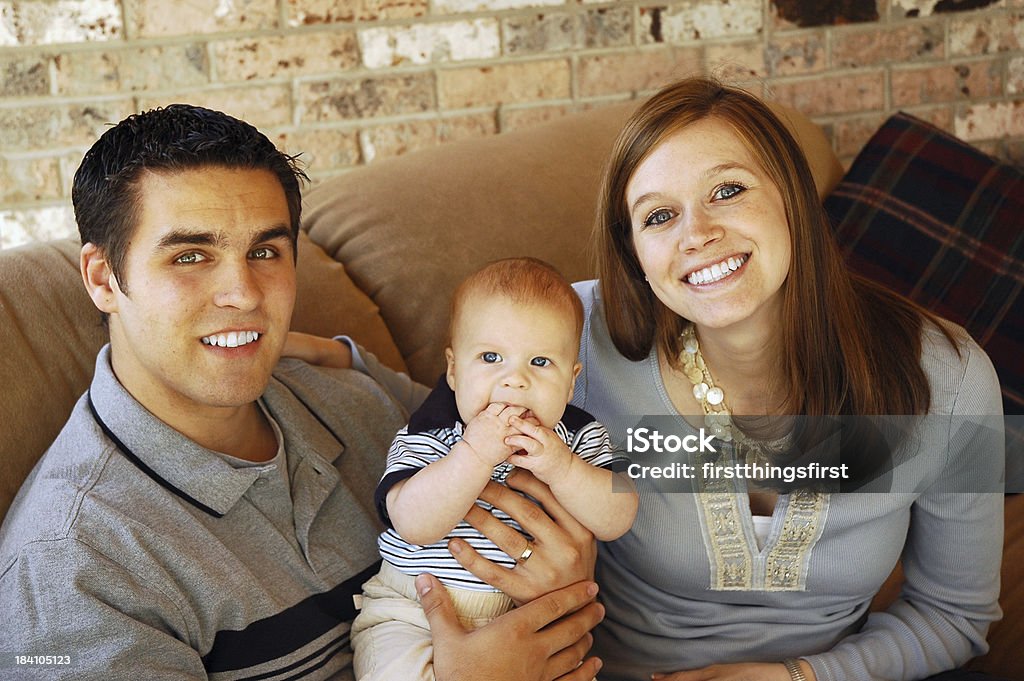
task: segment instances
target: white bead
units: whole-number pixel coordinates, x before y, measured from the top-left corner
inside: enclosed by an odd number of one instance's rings
[[[717,405],[721,403],[724,399],[724,394],[721,388],[715,387],[710,389],[707,393],[706,398],[709,403],[713,405]]]
[[[709,387],[706,383],[703,382],[693,385],[693,391],[694,397],[698,400],[703,400],[708,393]]]
[[[685,339],[684,344],[684,349],[687,353],[692,354],[696,354],[698,348],[698,344],[696,338],[690,337]]]

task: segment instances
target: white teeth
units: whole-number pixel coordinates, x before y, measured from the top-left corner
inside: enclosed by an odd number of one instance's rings
[[[201,338],[203,344],[221,347],[229,347],[233,348],[245,345],[256,340],[260,337],[259,333],[252,331],[233,331],[226,334],[217,334]]]
[[[685,278],[692,285],[699,285],[714,282],[729,276],[746,262],[748,256],[745,255],[737,257],[731,257],[726,260],[693,272]]]

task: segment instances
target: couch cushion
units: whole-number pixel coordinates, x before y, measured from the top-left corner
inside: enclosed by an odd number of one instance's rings
[[[0,423],[5,431],[0,441],[0,519],[4,514],[25,476],[59,432],[79,396],[85,391],[92,376],[96,353],[107,340],[107,331],[85,290],[79,272],[79,242],[73,238],[0,251],[0,344],[5,354],[0,366]],[[372,301],[354,285],[340,265],[302,234],[299,242],[298,293],[292,328],[315,334],[348,333],[393,368],[405,371],[405,365]]]
[[[1024,253],[1024,172],[999,162],[933,126],[902,112],[887,120],[866,145],[825,204],[849,263],[855,270],[907,296],[940,315],[964,326],[989,354],[1001,379],[1005,414],[1024,414]],[[1008,443],[1017,454],[1024,434],[1019,432],[1020,418],[1008,419]]]
[[[4,353],[0,368],[0,419],[5,433],[0,440],[0,517],[4,515],[23,479],[63,426],[74,404],[91,380],[96,353],[108,338],[99,314],[86,293],[79,270],[80,242],[70,239],[0,251],[0,346]]]
[[[331,258],[303,232],[299,234],[296,304],[291,326],[293,330],[324,336],[347,334],[374,354],[386,365],[398,371],[407,372],[407,367],[376,305],[349,277],[343,265]]]
[[[393,159],[382,160],[326,181],[308,194],[303,225],[329,255],[344,263],[353,280],[375,300],[416,381],[432,385],[443,368],[449,300],[459,280],[488,261],[527,254],[550,262],[572,281],[593,277],[589,246],[603,164],[622,125],[638,103],[626,102],[489,138],[448,144]],[[820,128],[798,113],[775,106],[802,143],[823,197],[843,172]]]

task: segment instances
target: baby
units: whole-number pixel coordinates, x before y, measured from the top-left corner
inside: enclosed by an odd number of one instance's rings
[[[463,520],[475,502],[521,532],[521,528],[507,515],[477,499],[490,479],[502,482],[515,466],[527,469],[548,485],[560,504],[600,540],[613,540],[630,529],[638,503],[633,491],[614,491],[611,465],[616,458],[605,428],[585,412],[568,405],[580,367],[577,360],[584,311],[573,289],[553,267],[532,258],[513,258],[492,263],[464,280],[453,298],[446,375],[394,439],[375,498],[388,528],[377,541],[384,562],[379,573],[364,585],[363,607],[352,628],[356,678],[419,679],[432,660],[430,630],[416,596],[414,576],[428,572],[438,577],[451,593],[460,621],[469,628],[479,627],[512,607],[511,599],[463,569],[446,548],[449,538],[462,538],[488,559],[510,568],[529,559],[533,549],[525,534],[522,554],[510,557]]]

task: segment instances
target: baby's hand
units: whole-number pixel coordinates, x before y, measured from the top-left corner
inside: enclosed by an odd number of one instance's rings
[[[511,420],[511,424],[518,432],[504,439],[513,450],[525,452],[509,456],[509,461],[516,466],[529,470],[539,479],[550,486],[555,485],[558,481],[565,480],[577,457],[554,431],[515,415]]]
[[[463,435],[463,440],[485,464],[492,467],[506,460],[516,450],[505,442],[508,437],[519,432],[510,425],[510,420],[516,419],[526,410],[522,407],[511,406],[501,403],[492,403],[468,422]]]

